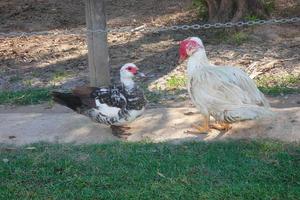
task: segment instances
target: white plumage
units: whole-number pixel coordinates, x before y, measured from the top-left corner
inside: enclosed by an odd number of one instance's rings
[[[269,104],[263,94],[258,89],[255,83],[245,72],[238,68],[227,66],[217,66],[209,63],[202,41],[196,37],[192,37],[181,42],[180,47],[180,56],[181,60],[188,58],[187,68],[188,82],[188,90],[193,103],[206,118],[207,124],[209,121],[209,115],[213,116],[218,123],[231,123],[237,121],[256,119],[272,114],[269,108]],[[208,129],[208,124],[207,125],[202,129]]]

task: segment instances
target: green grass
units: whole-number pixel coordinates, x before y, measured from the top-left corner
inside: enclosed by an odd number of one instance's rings
[[[197,9],[199,18],[203,18],[203,19],[207,20],[208,16],[208,9],[206,5],[205,0],[192,0],[193,6]]]
[[[18,148],[14,150],[1,148],[0,163],[1,180],[0,185],[0,199],[173,199],[299,199],[300,193],[300,144],[289,144],[273,141],[236,141],[201,143],[185,143],[180,145],[143,143],[117,143],[101,145],[84,145],[80,146],[64,145],[34,144],[35,149]],[[3,161],[8,158],[8,163]]]
[[[199,18],[202,18],[206,20],[208,19],[209,12],[208,14],[208,8],[207,4],[205,0],[192,0],[193,6],[193,7],[197,9],[198,14]],[[264,12],[265,10],[267,14],[271,14],[275,9],[275,0],[258,0],[261,4],[262,5]],[[262,18],[265,16],[257,16],[252,13],[244,18],[247,20],[257,20]]]
[[[228,40],[230,41],[228,42],[235,43],[233,44],[239,45],[249,40],[249,35],[247,33],[243,32],[236,32],[230,36]]]
[[[22,80],[22,79],[19,74],[17,74],[15,75],[10,77],[9,80],[10,83],[14,83],[19,81]]]
[[[213,42],[217,44],[222,43],[226,43],[236,45],[240,45],[250,40],[249,34],[247,32],[239,31],[233,30],[235,31],[229,30],[219,30],[211,34],[214,34],[214,38]]]
[[[172,75],[174,76],[171,76],[167,79],[166,86],[168,90],[172,90],[181,88],[186,87],[187,81],[186,77],[184,76]]]
[[[29,88],[32,87],[33,83],[33,80],[31,79],[26,79],[22,81],[25,86]]]
[[[281,95],[289,94],[300,93],[300,88],[295,88],[283,87],[279,86],[267,87],[259,86],[259,88],[264,94],[271,95],[275,96],[280,94]]]
[[[145,84],[146,85],[142,85],[143,90],[146,98],[148,102],[156,104],[156,103],[160,103],[164,100],[167,100],[168,98],[173,97],[173,99],[183,99],[179,95],[183,94],[187,92],[185,88],[170,88],[162,89],[158,88],[154,90],[149,90],[147,85]]]
[[[260,18],[258,16],[254,15],[247,15],[245,18],[245,20],[249,21],[253,21],[260,20]]]
[[[257,79],[256,82],[259,88],[263,93],[271,95],[287,94],[294,93],[300,93],[300,74],[295,74],[295,75],[275,76],[262,76]]]
[[[264,7],[264,8],[267,12],[268,13],[270,14],[271,13],[275,10],[275,0],[260,0],[262,3]]]
[[[59,82],[71,76],[73,74],[70,72],[59,70],[58,70],[54,72],[52,76],[52,80],[51,81],[55,83],[58,82]]]
[[[0,91],[0,104],[15,104],[20,105],[35,104],[40,103],[44,101],[49,101],[50,99],[49,89],[45,88],[32,88],[30,89],[18,91]]]

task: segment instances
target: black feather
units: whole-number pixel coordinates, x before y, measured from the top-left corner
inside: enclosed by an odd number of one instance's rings
[[[52,92],[51,94],[53,98],[54,101],[62,105],[64,105],[76,111],[78,111],[79,108],[83,106],[83,104],[81,100],[78,96],[76,96],[71,93],[70,93]]]

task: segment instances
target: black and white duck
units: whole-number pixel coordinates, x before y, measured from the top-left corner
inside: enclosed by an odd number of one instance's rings
[[[141,73],[136,65],[132,63],[128,63],[120,68],[120,80],[121,84],[101,87],[88,87],[84,86],[75,88],[72,92],[68,93],[56,92],[52,92],[52,94],[54,101],[70,108],[81,114],[83,114],[89,117],[93,120],[99,123],[114,126],[123,126],[135,120],[135,119],[143,114],[147,102],[143,92],[136,84],[133,79],[134,77],[139,76],[144,77],[145,75]]]

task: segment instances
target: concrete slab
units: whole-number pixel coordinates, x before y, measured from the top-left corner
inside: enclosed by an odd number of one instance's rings
[[[220,140],[228,138],[271,138],[291,142],[300,142],[300,107],[278,108],[274,109],[276,115],[274,118],[257,121],[247,121],[234,124],[232,129],[225,133],[215,130],[213,130],[207,134],[193,134],[187,131],[192,131],[191,124],[202,123],[202,117],[195,108],[183,107],[179,108],[164,108],[148,109],[145,114],[130,125],[131,129],[128,131],[132,134],[126,139],[129,141],[142,141],[144,140],[156,142],[160,142],[167,141],[177,143],[190,140]],[[31,106],[2,109],[0,115],[0,143],[20,145],[42,141],[60,143],[73,143],[77,144],[88,143],[104,143],[119,140],[117,137],[113,136],[109,127],[92,122],[89,118],[78,114],[64,107],[57,105],[51,108],[46,105]]]
[[[232,129],[227,132],[221,132],[216,130],[212,130],[207,134],[193,134],[188,131],[193,131],[190,124],[198,124],[202,123],[203,117],[199,114],[195,108],[164,108],[148,110],[147,114],[142,117],[131,124],[132,129],[130,130],[133,134],[127,138],[131,141],[150,140],[156,142],[167,141],[180,142],[188,140],[203,140],[207,141],[212,140],[220,140],[228,138],[268,138],[277,139],[290,142],[300,142],[300,107],[290,107],[292,108],[272,109],[275,113],[274,117],[257,121],[248,121],[236,123],[232,125]],[[183,113],[195,113],[187,115]]]
[[[117,140],[117,138],[112,135],[110,128],[93,122],[88,118],[58,106],[52,109],[44,109],[40,105],[31,109],[35,112],[29,112],[23,108],[19,108],[18,112],[8,112],[0,114],[0,143],[20,145],[44,141],[44,142],[63,143],[73,143],[77,144],[88,143],[102,143]],[[60,109],[67,112],[59,112],[59,109]]]

